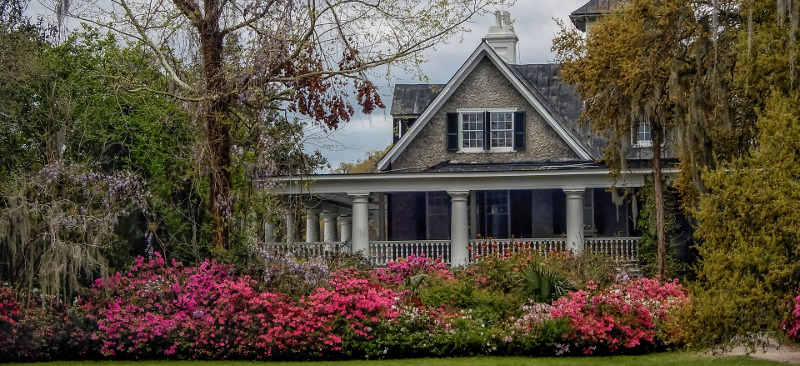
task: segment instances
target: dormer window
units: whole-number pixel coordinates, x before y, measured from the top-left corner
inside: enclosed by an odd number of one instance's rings
[[[634,147],[648,147],[652,146],[651,126],[649,121],[642,121],[637,125],[635,133],[633,137],[634,143]]]
[[[447,113],[447,147],[448,151],[472,152],[490,151],[495,152],[506,152],[524,150],[525,138],[525,113],[516,111],[512,109],[497,109],[487,110],[463,109],[455,113]]]

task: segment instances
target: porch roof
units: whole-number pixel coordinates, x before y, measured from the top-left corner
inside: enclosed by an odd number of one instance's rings
[[[486,190],[553,189],[575,190],[589,188],[610,188],[613,184],[608,168],[584,168],[580,169],[487,171],[481,172],[447,172],[401,173],[338,174],[312,175],[304,177],[282,177],[262,179],[260,183],[275,183],[274,188],[269,188],[272,193],[281,195],[312,194],[335,194],[339,193],[356,194],[388,192],[457,191]],[[616,182],[618,188],[643,186],[645,177],[651,174],[652,170],[648,168],[639,168],[623,172]],[[670,177],[679,171],[674,168],[665,168],[662,173]]]

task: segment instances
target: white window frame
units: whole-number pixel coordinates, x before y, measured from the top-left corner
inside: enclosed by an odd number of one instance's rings
[[[484,116],[485,115],[483,110],[473,110],[469,111],[459,111],[458,125],[459,147],[459,151],[470,152],[477,152],[484,151],[484,131],[486,127],[486,122]],[[466,115],[477,115],[482,121],[481,128],[478,130],[465,130],[464,127],[465,122],[464,119]],[[478,140],[481,146],[477,147],[464,147],[464,141],[465,143],[464,134],[467,132],[471,132],[478,133]]]
[[[466,108],[464,109],[458,109],[457,111],[459,115],[458,120],[458,140],[459,152],[466,152],[470,153],[483,152],[510,152],[514,151],[514,125],[516,122],[514,112],[518,112],[516,108]],[[490,117],[488,121],[484,118],[483,125],[484,130],[488,124],[490,131],[490,146],[492,143],[492,132],[506,132],[509,136],[509,146],[497,147],[489,147],[489,149],[485,149],[485,147],[464,147],[463,131],[463,117],[465,114],[480,113],[490,112]],[[494,113],[511,113],[511,129],[491,130],[491,115]],[[481,131],[481,139],[483,139],[483,131]]]
[[[634,147],[652,147],[652,129],[650,121],[643,121],[638,124],[634,129],[632,138],[633,138]],[[649,139],[645,138],[645,136],[649,136]]]

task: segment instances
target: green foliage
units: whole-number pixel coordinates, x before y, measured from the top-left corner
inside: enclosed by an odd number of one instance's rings
[[[173,257],[195,261],[208,256],[208,250],[198,243],[204,243],[204,183],[193,160],[194,131],[184,108],[172,99],[155,93],[131,90],[131,85],[148,88],[167,88],[168,82],[151,66],[152,56],[137,46],[122,47],[117,38],[84,28],[57,45],[48,44],[43,38],[28,38],[27,47],[10,47],[19,58],[26,58],[29,68],[11,70],[19,75],[14,78],[0,78],[0,112],[7,117],[2,119],[0,131],[0,179],[5,182],[0,190],[0,218],[10,214],[9,196],[20,181],[29,180],[45,165],[84,166],[87,172],[108,175],[131,174],[144,179],[146,192],[139,197],[145,200],[147,209],[130,211],[113,225],[102,245],[90,244],[96,249],[90,257],[82,257],[89,263],[104,263],[106,257],[112,269],[127,266],[136,254],[144,254],[149,244]],[[0,255],[9,260],[14,254],[9,241],[0,238]],[[13,279],[18,268],[4,268],[2,278]],[[29,261],[30,269],[37,272],[38,261]],[[73,279],[79,267],[69,266]],[[34,251],[47,251],[53,248],[41,247]],[[16,34],[17,44],[23,38]]]
[[[339,167],[333,170],[333,173],[338,174],[347,174],[370,173],[377,173],[377,162],[387,153],[391,146],[387,146],[384,150],[376,150],[368,152],[366,157],[355,162],[344,162],[340,163]]]
[[[458,280],[446,280],[434,277],[429,277],[426,282],[426,286],[419,287],[419,298],[423,305],[435,308],[442,307],[449,309],[469,309],[471,318],[487,326],[494,325],[518,309],[521,305],[522,301],[519,295],[505,292],[490,288],[482,288],[477,285],[473,278],[465,278]]]
[[[542,263],[557,273],[576,288],[583,288],[587,286],[590,281],[595,284],[601,287],[605,287],[610,285],[615,282],[617,273],[617,263],[604,253],[597,253],[586,251],[576,254],[569,252],[551,252],[548,256]]]
[[[550,268],[540,265],[536,265],[526,271],[524,275],[523,286],[523,290],[527,297],[542,303],[547,303],[566,295],[568,290],[574,290],[572,284],[567,281],[564,276]]]
[[[759,346],[764,331],[777,330],[787,313],[787,305],[795,293],[800,277],[800,197],[800,110],[796,93],[789,96],[776,92],[770,96],[765,110],[759,114],[757,145],[748,156],[720,165],[719,169],[704,171],[703,178],[712,193],[702,196],[696,216],[700,222],[696,234],[703,243],[698,248],[701,259],[698,271],[698,281],[693,288],[694,299],[693,308],[686,320],[691,325],[694,344],[702,345],[719,345],[727,347],[737,343],[745,343],[751,347]]]
[[[639,260],[638,264],[643,276],[651,278],[658,276],[656,239],[657,234],[654,211],[655,206],[652,180],[648,180],[638,193],[638,199],[640,203],[636,225],[642,234],[639,244],[638,255]],[[676,192],[667,186],[664,193],[665,201],[665,239],[668,244],[673,242],[676,231],[679,227],[676,216],[680,208]],[[669,244],[666,249],[666,271],[663,275],[667,278],[683,277],[686,273],[688,264],[677,261],[675,247]]]

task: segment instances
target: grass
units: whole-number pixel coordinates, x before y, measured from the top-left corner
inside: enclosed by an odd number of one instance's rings
[[[598,366],[611,365],[615,366],[636,365],[672,365],[679,366],[712,365],[716,366],[729,365],[777,365],[782,363],[760,360],[745,356],[729,357],[716,357],[705,354],[682,352],[670,352],[635,356],[590,357],[582,358],[535,358],[513,357],[489,357],[426,359],[377,360],[333,361],[285,362],[231,361],[69,361],[36,363],[36,366],[153,366],[161,365],[172,366],[255,366],[267,363],[273,366],[321,366],[325,365],[340,366],[529,366],[560,366],[573,365]],[[5,365],[30,365],[32,364],[12,364]]]

